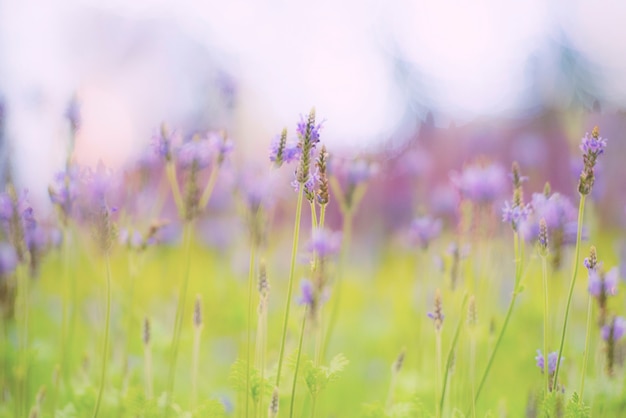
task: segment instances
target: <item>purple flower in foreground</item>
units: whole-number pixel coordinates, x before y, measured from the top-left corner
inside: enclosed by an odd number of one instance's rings
[[[311,240],[307,247],[309,251],[316,254],[320,257],[326,257],[338,254],[340,250],[342,236],[340,232],[333,232],[324,228],[316,228],[313,232]]]
[[[293,141],[289,141],[281,135],[275,137],[270,146],[269,160],[279,166],[280,166],[284,163],[290,163],[298,160],[300,157],[301,150],[298,146],[297,142]]]
[[[614,317],[610,324],[603,326],[601,332],[603,340],[609,342],[611,339],[613,343],[614,342],[620,340],[626,333],[626,320],[622,317]]]
[[[304,184],[304,188],[305,194],[314,195],[316,186],[319,180],[319,175],[317,170],[314,172],[310,172],[308,178]],[[291,184],[294,189],[297,193],[300,189],[300,183],[298,179],[298,175],[296,171],[295,178]]]
[[[297,301],[299,305],[305,305],[309,307],[313,306],[314,300],[314,292],[313,285],[311,281],[307,279],[303,279],[300,284],[301,293]]]
[[[555,373],[557,363],[558,353],[556,352],[552,352],[548,354],[548,373],[551,375]],[[535,358],[537,366],[541,369],[542,373],[545,371],[545,361],[542,352],[538,348],[537,352],[537,356]],[[561,357],[561,362],[563,359]]]
[[[506,200],[504,206],[502,210],[502,221],[506,223],[510,223],[514,231],[516,231],[521,223],[526,221],[531,213],[531,207],[528,205],[518,206],[520,205],[512,205]]]
[[[592,134],[592,136],[589,136],[589,133],[586,133],[581,142],[580,148],[583,154],[596,157],[604,153],[605,149],[607,145],[607,140],[597,135]]]
[[[454,185],[464,197],[476,203],[481,204],[491,203],[505,191],[506,187],[506,174],[504,168],[498,164],[490,164],[485,166],[479,165],[474,165],[466,167],[461,174],[455,172],[451,174],[451,180]]]
[[[17,266],[18,262],[17,254],[14,248],[10,245],[6,243],[0,243],[0,278],[10,274],[14,271]]]
[[[320,137],[319,132],[322,127],[322,123],[315,124],[314,112],[312,111],[313,118],[311,115],[305,117],[304,115],[300,115],[300,120],[297,125],[297,133],[300,139],[304,142],[305,138],[309,140],[313,147],[320,141]]]
[[[442,228],[442,223],[440,219],[435,219],[428,216],[422,216],[414,219],[411,223],[409,229],[409,237],[412,242],[417,243],[423,248],[427,248],[431,241],[440,235]]]

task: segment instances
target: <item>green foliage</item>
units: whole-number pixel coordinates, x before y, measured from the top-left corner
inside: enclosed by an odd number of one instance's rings
[[[262,380],[260,370],[255,367],[250,367],[250,383],[249,394],[254,402],[258,401],[263,390],[263,396],[267,399],[271,394],[273,387],[267,376],[265,376]],[[246,384],[247,362],[242,359],[237,359],[231,367],[229,375],[229,381],[232,388],[241,393],[245,393],[246,389]]]
[[[579,398],[578,394],[575,391],[567,404],[565,414],[566,418],[590,418],[591,414],[589,408]]]
[[[315,366],[314,361],[309,359],[303,355],[301,359],[302,376],[304,377],[307,386],[312,397],[316,397],[329,383],[338,379],[341,373],[349,363],[349,360],[341,353],[332,358],[328,366]]]
[[[394,403],[388,410],[379,402],[362,405],[361,418],[416,418],[427,417],[429,416],[418,397],[410,401]]]

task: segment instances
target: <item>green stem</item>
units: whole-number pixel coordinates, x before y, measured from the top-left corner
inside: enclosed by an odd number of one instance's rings
[[[332,334],[337,323],[341,298],[342,280],[343,270],[346,264],[351,240],[352,230],[353,214],[350,210],[343,213],[344,222],[342,240],[342,247],[339,265],[337,270],[337,274],[334,286],[334,301],[331,308],[330,317],[324,340],[322,349],[321,360],[323,361],[326,355]]]
[[[472,418],[476,418],[476,411],[475,404],[476,406],[475,397],[475,379],[476,347],[476,339],[473,329],[470,338],[470,375],[472,395],[471,403],[472,401],[471,408]]]
[[[101,373],[101,378],[99,390],[93,414],[94,418],[98,416],[106,378],[106,373],[108,361],[109,343],[110,314],[111,306],[111,278],[109,254],[108,251],[105,255],[106,279],[106,301],[105,324],[103,348],[102,354],[103,353]]]
[[[175,204],[180,217],[184,219],[184,204],[178,182],[175,164],[170,161],[166,163],[166,175],[172,191]]]
[[[311,418],[314,418],[316,413],[316,404],[317,396],[312,396],[311,416]]]
[[[249,271],[248,286],[248,302],[247,325],[247,339],[246,354],[247,358],[246,365],[246,399],[245,403],[246,407],[246,417],[250,416],[249,415],[250,381],[251,344],[252,315],[253,307],[252,300],[255,266],[256,246],[253,242],[250,249]]]
[[[124,360],[124,372],[126,373],[128,366],[128,362],[130,354],[131,348],[131,343],[133,338],[130,337],[136,335],[133,331],[133,309],[134,295],[136,272],[136,267],[133,260],[133,255],[132,250],[128,250],[129,252],[128,262],[130,287],[127,305],[128,306],[127,311],[127,332],[128,334],[126,344],[126,348]]]
[[[264,393],[265,391],[265,370],[266,348],[266,329],[267,307],[266,308],[267,300],[262,298],[259,303],[260,308],[259,313],[257,328],[255,355],[257,359],[257,366],[260,371],[261,390],[260,391],[258,401],[257,401],[255,417],[256,417],[258,412],[262,411]]]
[[[302,208],[303,194],[303,187],[301,186],[298,193],[294,229],[290,267],[290,271],[288,283],[288,288],[281,341],[281,345],[275,386],[278,387],[280,382],[286,337],[291,301],[293,285],[293,281],[295,270],[295,265],[299,236],[300,224]]]
[[[543,339],[544,341],[543,346],[544,364],[547,365],[548,353],[548,326],[549,304],[548,291],[547,268],[547,261],[545,256],[541,256],[542,262],[542,276],[544,295],[544,326]],[[546,396],[548,396],[550,389],[550,378],[547,367],[544,366],[545,386]]]
[[[305,333],[306,319],[308,314],[308,310],[306,306],[305,306],[301,328],[295,367],[294,376],[292,387],[291,399],[290,404],[290,412],[289,414],[290,418],[293,417],[294,406],[295,402],[295,397],[299,367],[301,356],[304,334]]]
[[[199,206],[201,210],[205,209],[209,201],[215,186],[217,178],[217,174],[219,170],[219,164],[216,162],[214,162],[210,175],[204,190],[199,201]]]
[[[458,341],[463,322],[464,322],[463,316],[461,316],[457,324],[451,345],[447,355],[445,373],[443,376],[443,384],[442,388],[440,401],[439,406],[439,410],[443,415],[444,402],[447,384],[448,379],[449,371],[454,353],[455,348]],[[464,296],[462,303],[461,312],[465,312],[465,308],[469,295],[466,293]]]
[[[153,390],[152,367],[152,360],[151,343],[149,342],[144,345],[144,369],[145,375],[146,397],[149,401],[153,396]]]
[[[435,399],[439,398],[443,399],[443,394],[440,392],[442,388],[441,384],[442,382],[442,350],[441,346],[442,344],[441,329],[436,330],[436,370],[435,393]],[[436,413],[436,417],[439,418],[441,417],[441,408],[439,402],[435,401]]]
[[[517,232],[514,232],[515,272],[515,284],[512,296],[505,318],[503,325],[498,336],[493,350],[490,356],[485,370],[480,381],[474,398],[474,402],[477,403],[481,392],[490,370],[492,366],[497,352],[507,328],[512,314],[516,299],[519,293],[519,284],[521,277],[521,251],[519,243],[519,236]]]
[[[20,282],[22,283],[21,295],[22,299],[23,319],[23,324],[21,350],[22,355],[21,366],[21,383],[22,387],[20,392],[21,396],[20,400],[22,411],[25,413],[28,409],[28,392],[29,384],[28,380],[29,370],[28,337],[29,304],[29,276],[27,264],[18,269],[19,271]]]
[[[173,335],[171,346],[170,360],[166,392],[167,399],[165,404],[169,405],[172,399],[175,380],[177,357],[181,331],[185,308],[187,290],[189,281],[189,276],[191,252],[191,245],[192,225],[188,220],[184,226],[183,236],[186,257],[185,264],[185,269],[183,277],[183,281],[180,289]],[[164,411],[167,415],[167,406]]]
[[[588,299],[587,316],[586,327],[586,331],[585,346],[583,360],[582,373],[579,394],[579,401],[582,406],[583,400],[584,386],[587,367],[587,363],[589,352],[589,345],[591,330],[592,304],[592,298],[589,294]]]
[[[198,387],[197,383],[198,379],[199,363],[199,357],[201,337],[202,325],[200,325],[195,327],[193,346],[192,357],[192,395],[191,410],[193,411],[197,404],[197,399]]]
[[[568,297],[566,306],[564,322],[562,331],[554,378],[554,388],[558,383],[558,374],[560,369],[560,365],[567,327],[571,302],[575,285],[578,269],[579,262],[580,244],[583,220],[585,200],[586,196],[581,194],[580,199],[578,217],[576,242],[574,264],[572,278],[568,294]]]
[[[318,223],[316,207],[314,202],[310,202],[311,211],[312,231],[313,231],[318,227]]]

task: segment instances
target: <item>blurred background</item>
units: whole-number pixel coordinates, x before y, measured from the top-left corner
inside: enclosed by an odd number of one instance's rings
[[[606,184],[598,188],[598,200],[610,219],[624,222],[624,187],[621,180],[626,99],[626,5],[617,2],[603,8],[591,2],[547,2],[534,0],[509,5],[496,1],[456,2],[408,1],[236,1],[111,0],[105,3],[93,0],[29,0],[0,2],[0,146],[3,177],[9,173],[20,186],[29,188],[33,202],[47,203],[47,185],[66,160],[71,127],[66,116],[73,100],[80,110],[81,124],[76,140],[75,161],[94,166],[99,160],[116,169],[142,153],[162,122],[189,133],[223,128],[234,141],[238,159],[266,157],[270,141],[286,125],[294,134],[297,119],[314,105],[324,124],[322,138],[332,153],[369,156],[379,162],[384,182],[392,178],[395,188],[373,188],[373,202],[383,199],[397,222],[405,222],[417,206],[455,205],[449,189],[449,173],[478,158],[498,160],[506,167],[516,159],[531,176],[531,190],[540,191],[545,180],[551,181],[555,190],[575,195],[579,139],[597,123],[602,136],[609,138],[609,154],[601,167]],[[404,187],[412,190],[413,198],[397,192]]]

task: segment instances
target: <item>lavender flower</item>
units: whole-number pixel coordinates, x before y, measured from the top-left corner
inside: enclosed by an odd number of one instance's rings
[[[303,279],[300,284],[301,293],[297,301],[299,305],[305,305],[311,308],[315,302],[315,299],[313,285],[311,281],[307,279]]]
[[[548,372],[551,376],[555,373],[557,362],[558,354],[556,351],[548,354]],[[545,361],[542,352],[538,348],[537,352],[537,356],[535,358],[537,366],[541,369],[542,373],[545,372]],[[564,360],[562,356],[561,361]]]
[[[503,214],[502,221],[506,223],[510,223],[514,231],[517,231],[520,224],[526,221],[532,211],[530,205],[518,205],[514,204],[512,205],[506,200],[502,212]]]
[[[181,138],[178,132],[175,131],[170,133],[166,125],[162,123],[160,131],[153,135],[151,141],[151,145],[156,155],[168,162],[171,161],[173,155],[172,151],[174,147],[174,145],[180,142]]]
[[[497,198],[502,195],[506,187],[506,176],[505,171],[501,165],[493,163],[488,165],[474,165],[466,167],[461,174],[454,172],[451,175],[451,180],[454,186],[458,189],[462,196],[478,204],[487,204],[492,202]]]
[[[303,115],[300,115],[300,120],[297,125],[297,134],[301,141],[310,141],[314,146],[320,141],[320,137],[319,132],[323,123],[315,124],[315,113],[314,108],[307,118]]]
[[[411,241],[419,244],[421,248],[426,249],[432,240],[436,238],[440,235],[442,228],[442,221],[439,219],[435,219],[428,216],[423,216],[414,219],[409,226],[409,236]]]
[[[548,252],[548,231],[547,224],[544,218],[541,218],[539,224],[539,231],[538,240],[539,252],[541,256],[545,257]]]
[[[27,199],[28,192],[26,189],[18,196],[13,186],[9,183],[6,192],[0,193],[0,225],[11,243],[15,249],[19,260],[23,261],[27,259],[29,235],[33,233],[37,225],[32,208]]]
[[[65,223],[72,213],[73,205],[78,196],[81,174],[81,169],[77,166],[71,166],[66,170],[58,172],[54,177],[54,182],[49,186],[48,191],[51,202],[57,206],[61,212],[62,216],[62,222]]]
[[[209,141],[205,139],[201,139],[196,135],[192,140],[185,142],[179,149],[177,155],[177,161],[179,166],[184,169],[190,169],[195,164],[198,169],[203,169],[209,166],[213,158],[213,151],[214,149]]]
[[[600,138],[598,126],[595,126],[590,137],[587,132],[582,139],[582,142],[580,148],[583,153],[583,162],[584,166],[580,175],[578,189],[581,195],[588,195],[592,190],[595,179],[594,169],[598,156],[604,153],[607,143],[606,139]]]
[[[626,333],[626,320],[622,317],[614,317],[610,324],[603,326],[601,331],[602,339],[608,342],[611,340],[614,342],[619,341]]]
[[[588,269],[589,273],[590,275],[592,271],[596,271],[597,263],[598,265],[597,258],[597,254],[595,246],[591,246],[590,251],[590,256],[584,259],[584,264],[587,269]]]
[[[615,267],[605,273],[603,271],[591,270],[589,272],[589,281],[588,290],[591,295],[595,297],[600,297],[613,296],[617,293],[617,289],[619,278],[619,270]]]
[[[13,246],[9,244],[5,243],[0,243],[0,279],[1,279],[9,275],[14,271],[18,264],[17,254]]]
[[[287,130],[283,129],[281,135],[275,137],[270,146],[270,153],[269,157],[271,162],[273,162],[276,167],[280,167],[284,163],[290,163],[296,161],[300,158],[301,149],[298,147],[298,143],[294,141],[287,141]]]
[[[444,316],[442,308],[442,301],[440,289],[436,289],[434,303],[434,312],[428,312],[427,315],[429,318],[433,320],[435,329],[437,332],[441,330],[445,316]]]
[[[80,128],[81,122],[80,105],[76,96],[74,96],[70,101],[65,111],[64,116],[66,117],[70,124],[72,131],[76,132]]]
[[[616,353],[617,343],[626,333],[626,320],[622,317],[615,317],[614,315],[609,325],[604,325],[601,330],[602,339],[606,342],[606,371],[609,376],[613,376],[613,370],[616,359]]]
[[[313,231],[311,240],[307,247],[310,252],[317,254],[318,257],[327,257],[335,255],[339,253],[341,246],[341,242],[342,236],[340,232],[331,232],[330,230],[323,228],[317,228]]]

